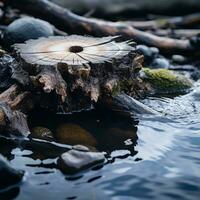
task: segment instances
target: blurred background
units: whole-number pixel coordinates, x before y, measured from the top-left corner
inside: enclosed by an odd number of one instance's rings
[[[55,3],[64,7],[68,8],[78,14],[84,15],[89,12],[91,12],[93,16],[98,17],[110,18],[117,17],[143,17],[148,14],[171,15],[179,15],[197,12],[200,10],[200,0],[50,0]]]

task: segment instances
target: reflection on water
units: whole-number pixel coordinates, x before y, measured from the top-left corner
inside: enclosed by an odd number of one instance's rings
[[[58,124],[63,122],[77,124],[86,131],[93,135],[97,142],[96,149],[108,152],[108,163],[104,166],[97,167],[72,176],[64,176],[57,168],[55,163],[57,156],[66,151],[70,146],[63,144],[61,145],[57,143],[56,138],[54,143],[43,142],[39,140],[29,141],[24,141],[10,140],[3,138],[0,139],[0,150],[11,162],[16,167],[26,170],[24,181],[19,187],[14,187],[8,195],[17,195],[17,199],[21,200],[41,198],[46,199],[111,199],[115,200],[143,199],[199,199],[200,193],[200,124],[199,86],[197,84],[196,88],[189,94],[171,99],[169,98],[151,98],[144,101],[153,108],[164,113],[163,117],[150,117],[144,116],[137,122],[117,118],[111,115],[107,115],[91,112],[69,116],[58,116],[46,115],[42,116],[37,120],[37,115],[31,119],[33,126],[42,125],[49,128],[54,132]],[[0,195],[6,195],[5,192]]]

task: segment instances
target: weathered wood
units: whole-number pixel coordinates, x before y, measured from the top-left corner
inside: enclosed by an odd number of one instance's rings
[[[200,34],[200,30],[198,29],[160,29],[152,31],[153,33],[153,34],[161,36],[173,37],[178,38],[186,38],[191,39],[192,37],[196,37]]]
[[[26,112],[32,109],[33,105],[33,102],[31,97],[31,93],[27,91],[23,91],[20,87],[16,85],[12,85],[9,89],[0,94],[0,100],[1,102],[5,102],[9,105],[11,109],[15,110],[19,110],[23,112]]]
[[[196,26],[198,26],[200,23],[200,13],[196,13],[194,14],[186,15],[186,16],[161,18],[153,20],[141,21],[122,21],[122,23],[126,23],[126,24],[131,26],[140,30],[149,30],[154,29],[152,30],[159,29],[170,28],[174,29],[181,28],[190,28]]]
[[[56,67],[52,66],[43,66],[43,68],[39,74],[34,78],[34,82],[38,85],[36,86],[42,87],[43,91],[46,93],[50,93],[54,91],[55,91],[59,98],[61,102],[64,102],[67,96],[67,92],[66,94],[67,87],[66,83],[63,79],[60,73],[57,69]]]
[[[30,74],[35,93],[40,92],[37,102],[40,106],[48,108],[50,107],[50,101],[52,109],[62,108],[63,112],[71,112],[91,107],[102,95],[111,96],[115,95],[120,91],[124,91],[134,96],[140,95],[141,90],[137,95],[136,89],[132,86],[139,82],[136,75],[141,68],[142,61],[141,56],[137,56],[135,52],[135,48],[131,46],[129,41],[121,42],[114,41],[119,37],[90,37],[74,35],[71,35],[66,37],[57,37],[42,38],[35,40],[29,40],[22,44],[15,44],[16,55],[24,67],[23,68]],[[129,93],[129,89],[126,88],[125,82],[129,82],[129,86],[132,87]],[[45,104],[45,98],[48,99]],[[115,79],[115,83],[111,80]]]
[[[16,135],[23,136],[28,136],[30,133],[27,122],[27,118],[25,114],[17,110],[11,110],[8,104],[0,102],[0,114],[2,118],[1,117],[0,124],[0,132],[4,133],[4,134],[8,132],[9,133]]]
[[[172,52],[175,51],[184,52],[193,51],[194,47],[189,40],[180,40],[163,37],[156,36],[152,34],[146,32],[140,31],[126,24],[122,23],[112,22],[94,19],[91,19],[79,16],[73,13],[67,9],[64,9],[46,0],[19,0],[17,1],[13,0],[9,0],[8,3],[24,12],[43,19],[48,21],[56,26],[60,29],[69,32],[83,34],[88,34],[96,36],[115,35],[121,35],[126,38],[130,38],[134,40],[139,43],[143,43],[150,46],[155,46],[163,50]]]
[[[30,86],[30,80],[29,76],[27,72],[23,70],[22,65],[18,62],[11,56],[7,54],[4,52],[2,52],[2,54],[0,57],[0,91],[3,91],[9,87],[16,82],[17,82],[24,87]]]
[[[2,131],[8,132],[12,134],[16,134],[26,136],[30,133],[28,126],[26,117],[25,113],[29,111],[33,108],[33,102],[31,99],[31,94],[28,92],[24,92],[16,85],[12,85],[10,88],[1,94],[0,95],[0,132],[4,132]]]

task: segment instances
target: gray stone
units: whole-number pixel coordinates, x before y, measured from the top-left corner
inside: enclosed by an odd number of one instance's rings
[[[159,49],[155,47],[150,47],[150,50],[152,54],[154,57],[158,56],[159,52]]]
[[[185,63],[186,59],[184,56],[180,55],[173,55],[172,58],[172,60],[174,63],[181,64]]]
[[[151,65],[151,67],[157,69],[155,68],[159,68],[168,69],[170,66],[170,64],[168,60],[164,58],[158,58],[154,59],[154,60]]]
[[[88,147],[81,145],[76,145],[72,146],[72,149],[80,151],[88,152],[90,149]]]
[[[6,46],[11,45],[17,43],[22,43],[27,40],[32,39],[36,39],[40,37],[45,37],[52,36],[54,35],[54,31],[53,26],[48,23],[48,22],[38,19],[30,17],[25,17],[18,19],[13,22],[8,26],[6,31],[4,35],[4,42]]]
[[[72,149],[67,152],[62,154],[59,159],[58,162],[58,164],[62,172],[68,174],[75,173],[79,171],[95,165],[99,163],[103,163],[105,159],[105,156],[103,152],[93,152],[89,151],[87,147],[81,147],[81,145],[78,145],[78,147],[74,149]]]
[[[136,49],[138,53],[143,54],[145,58],[149,59],[150,58],[152,57],[152,52],[149,47],[148,47],[144,45],[137,45]]]

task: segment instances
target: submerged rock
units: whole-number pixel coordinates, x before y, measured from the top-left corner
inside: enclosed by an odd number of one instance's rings
[[[13,185],[20,182],[22,180],[24,173],[24,171],[20,170],[18,170],[12,167],[8,161],[0,154],[0,189],[3,189],[11,185]]]
[[[52,131],[47,128],[39,126],[36,126],[38,127],[34,127],[31,131],[31,133],[30,137],[35,138],[41,139],[45,140],[52,141],[54,137]]]
[[[68,174],[75,173],[81,170],[86,169],[100,163],[103,163],[105,159],[105,156],[103,152],[90,152],[88,148],[81,145],[76,145],[78,146],[74,146],[73,149],[61,155],[58,161],[58,164],[62,172]]]
[[[192,82],[186,77],[182,75],[176,74],[169,70],[165,69],[152,69],[144,68],[141,72],[141,77],[146,83],[150,85],[153,90],[154,93],[161,94],[169,94],[184,93],[188,91],[192,86]]]
[[[54,34],[54,30],[52,25],[45,21],[31,17],[25,17],[18,19],[11,23],[7,28],[7,29],[4,34],[4,40],[5,46],[9,46],[16,43],[21,43],[27,40],[32,39],[36,39],[40,37],[44,37],[53,36]]]
[[[115,142],[118,143],[125,143],[123,142],[129,139],[133,140],[131,141],[136,141],[138,138],[136,133],[134,129],[129,129],[125,130],[118,127],[112,127],[114,128],[109,128],[108,131],[108,135],[111,136],[112,139],[115,138]]]
[[[80,126],[76,124],[66,123],[62,124],[57,128],[56,134],[56,137],[58,141],[58,142],[73,145],[80,144],[88,146],[95,146],[97,145],[97,141],[96,140],[88,131],[84,129]]]
[[[100,148],[101,150],[105,150],[107,152],[111,152],[114,150],[129,149],[133,150],[135,145],[138,138],[136,133],[137,129],[124,127],[116,127],[118,126],[110,128],[109,128],[104,132],[101,134],[101,138],[100,139],[101,143],[99,142],[101,144]]]

